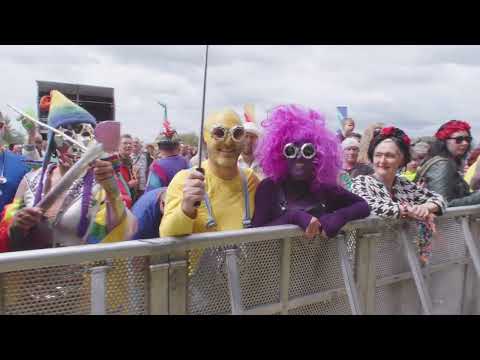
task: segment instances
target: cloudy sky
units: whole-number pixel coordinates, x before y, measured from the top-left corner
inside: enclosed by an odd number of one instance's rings
[[[206,113],[229,106],[241,113],[244,103],[255,103],[257,119],[264,119],[267,109],[282,103],[297,103],[312,107],[325,113],[331,130],[339,127],[334,113],[336,105],[348,105],[350,114],[356,119],[358,129],[363,130],[370,122],[381,121],[399,126],[412,136],[431,135],[443,121],[451,119],[466,119],[472,123],[474,136],[480,135],[480,109],[477,98],[480,93],[480,46],[230,46],[210,46],[207,90]],[[204,46],[179,46],[0,46],[0,110],[14,118],[15,114],[6,107],[7,102],[23,109],[35,105],[37,93],[35,80],[41,80],[113,87],[115,91],[116,119],[122,122],[123,131],[136,135],[147,141],[152,141],[159,131],[163,117],[162,108],[155,102],[160,101],[167,103],[170,120],[179,132],[198,131],[201,114],[203,79]]]

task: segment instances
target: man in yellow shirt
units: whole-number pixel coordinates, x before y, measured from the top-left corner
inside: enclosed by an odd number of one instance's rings
[[[203,138],[207,146],[208,158],[201,164],[205,171],[205,175],[193,169],[179,171],[172,180],[167,190],[164,216],[159,229],[161,237],[186,235],[200,232],[233,230],[249,227],[251,217],[253,217],[255,192],[259,182],[258,178],[251,169],[240,169],[237,164],[238,158],[242,150],[245,133],[240,117],[233,110],[226,110],[209,115],[207,119],[203,131]],[[202,203],[197,209],[194,204],[198,201]]]

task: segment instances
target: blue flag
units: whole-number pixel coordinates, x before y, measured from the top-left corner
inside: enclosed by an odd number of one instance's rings
[[[337,118],[340,124],[340,126],[343,126],[343,120],[348,117],[348,107],[346,106],[337,106]]]

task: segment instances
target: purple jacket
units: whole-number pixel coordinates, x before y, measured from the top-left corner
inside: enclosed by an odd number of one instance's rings
[[[316,192],[311,194],[314,199],[318,201],[319,206],[307,212],[300,209],[294,209],[290,205],[284,212],[281,207],[282,198],[280,190],[280,185],[276,183],[271,179],[267,178],[260,183],[256,191],[255,200],[255,210],[252,222],[254,227],[268,226],[288,224],[292,224],[297,225],[305,231],[313,216],[318,218],[326,235],[330,237],[336,236],[342,227],[349,221],[368,217],[370,213],[369,207],[366,201],[360,197],[336,185],[331,185],[325,184]]]

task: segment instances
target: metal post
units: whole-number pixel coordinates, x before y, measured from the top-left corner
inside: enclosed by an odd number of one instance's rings
[[[152,256],[150,259],[149,273],[147,278],[149,287],[148,292],[149,305],[148,306],[148,314],[153,315],[168,315],[169,311],[169,266],[168,262],[159,260]]]
[[[362,315],[362,306],[361,308],[359,297],[349,259],[348,260],[347,248],[345,242],[346,238],[345,235],[340,235],[335,239],[337,242],[337,249],[339,254],[341,265],[344,283],[346,288],[348,298],[352,313],[352,315]]]
[[[282,239],[281,257],[280,290],[280,300],[282,308],[281,315],[288,315],[289,295],[290,273],[291,249],[291,238]]]
[[[473,305],[475,300],[474,296],[474,292],[476,279],[473,268],[472,269],[472,264],[466,264],[465,266],[464,277],[462,298],[461,311],[461,315],[470,315],[474,314],[473,310],[474,306]]]
[[[472,259],[475,270],[478,276],[480,277],[480,253],[477,247],[473,238],[469,223],[469,218],[464,216],[461,220],[461,223],[465,238],[465,242],[469,253]]]
[[[4,280],[4,276],[6,276],[2,273],[0,273],[0,315],[4,315],[5,313],[5,295]]]
[[[232,313],[232,315],[239,315],[243,313],[240,282],[240,275],[238,267],[237,258],[238,249],[229,249],[225,251],[226,255],[226,265],[227,269],[228,283]]]
[[[100,266],[91,269],[91,315],[102,315],[106,314],[106,275],[109,268],[108,266]]]
[[[467,241],[466,242],[467,247],[466,254],[469,259],[469,261],[465,266],[463,288],[461,310],[461,314],[467,315],[476,314],[476,308],[475,304],[477,300],[476,292],[478,291],[478,277],[475,271],[473,264],[472,257],[469,251]],[[478,220],[475,222],[473,227],[470,227],[471,231],[472,239],[478,239],[480,229],[478,225]]]
[[[363,305],[363,313],[371,315],[375,313],[376,281],[376,244],[379,234],[375,233],[376,234],[367,234],[359,235],[356,245],[356,269],[357,281],[360,297],[360,304]]]
[[[169,279],[168,283],[169,287],[169,299],[168,303],[169,309],[169,314],[174,315],[185,315],[187,312],[187,288],[188,284],[187,279],[187,257],[186,252],[175,252],[170,256],[169,275]]]
[[[417,290],[419,295],[423,310],[425,315],[432,315],[432,301],[422,272],[420,266],[417,255],[413,247],[412,243],[408,240],[406,231],[403,226],[400,230],[400,237],[405,250],[410,269],[412,273]]]

